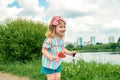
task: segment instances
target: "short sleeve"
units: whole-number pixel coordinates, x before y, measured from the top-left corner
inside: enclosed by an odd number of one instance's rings
[[[47,38],[44,40],[43,46],[41,47],[50,48],[51,48],[51,40]]]

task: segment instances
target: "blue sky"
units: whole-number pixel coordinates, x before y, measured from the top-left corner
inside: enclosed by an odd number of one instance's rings
[[[45,1],[47,0],[39,0],[39,3],[40,5],[45,7],[46,8],[50,7],[49,6],[49,4]]]
[[[91,36],[95,36],[96,38],[96,42],[101,42],[106,43],[108,42],[108,38],[109,36],[113,36],[115,37],[115,41],[117,41],[117,40],[120,35],[120,9],[119,11],[120,4],[120,0],[58,0],[31,0],[33,1],[27,0],[1,0],[0,3],[0,21],[3,21],[3,19],[10,18],[17,18],[18,16],[22,18],[31,19],[37,21],[41,21],[47,23],[48,25],[50,20],[53,16],[58,15],[64,17],[65,21],[66,20],[67,25],[67,30],[65,38],[66,43],[67,42],[75,42],[77,39],[77,37],[83,37],[84,42],[85,41],[89,41]]]
[[[8,3],[8,7],[15,7],[20,8],[20,7],[19,3],[15,0],[15,1],[9,4]]]
[[[44,8],[48,8],[49,4],[45,1],[47,0],[38,0],[38,4],[41,6],[46,7]],[[16,0],[14,0],[12,3],[8,4],[8,7],[14,7],[14,6],[18,8],[20,8],[19,2]]]

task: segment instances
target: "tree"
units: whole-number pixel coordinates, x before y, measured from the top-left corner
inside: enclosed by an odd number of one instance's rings
[[[119,37],[117,42],[120,42],[120,37]]]
[[[111,43],[110,45],[111,49],[115,50],[117,44],[115,43]]]
[[[6,61],[8,60],[13,61],[21,61],[23,62],[32,60],[37,58],[39,59],[42,55],[41,51],[43,40],[44,42],[45,37],[44,35],[47,29],[47,25],[43,24],[45,23],[35,22],[30,20],[22,19],[18,19],[8,22],[6,22],[6,25],[4,25],[4,29],[2,29],[3,27],[0,27],[0,54],[2,54],[2,58]]]
[[[65,47],[68,49],[69,49],[69,50],[74,48],[74,45],[73,44],[69,44]]]
[[[102,43],[101,42],[97,42],[96,45],[102,45]]]

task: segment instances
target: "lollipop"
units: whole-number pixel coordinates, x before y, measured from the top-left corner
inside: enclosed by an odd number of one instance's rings
[[[74,54],[71,56],[75,57],[76,53],[72,53]]]
[[[74,58],[76,54],[75,52],[72,54],[73,58],[73,62],[75,65],[75,59]]]
[[[63,52],[59,52],[58,57],[63,58],[67,57],[66,56]]]

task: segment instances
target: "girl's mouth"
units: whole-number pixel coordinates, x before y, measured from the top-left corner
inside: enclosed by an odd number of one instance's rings
[[[65,33],[65,31],[61,31],[61,33]]]

